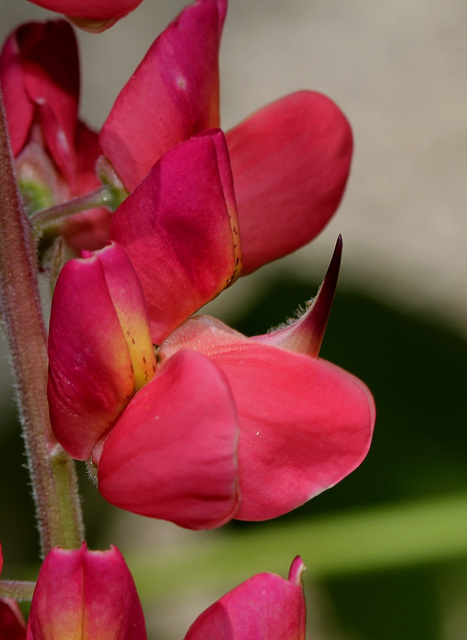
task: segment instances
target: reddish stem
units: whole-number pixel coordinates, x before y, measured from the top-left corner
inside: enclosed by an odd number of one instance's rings
[[[16,380],[17,397],[23,429],[41,536],[42,553],[46,554],[53,546],[78,547],[82,538],[82,526],[73,460],[64,460],[63,455],[52,455],[52,449],[58,447],[51,431],[46,391],[47,377],[47,358],[46,333],[41,312],[37,279],[36,253],[32,231],[24,211],[16,182],[14,168],[2,98],[0,92],[0,308]]]

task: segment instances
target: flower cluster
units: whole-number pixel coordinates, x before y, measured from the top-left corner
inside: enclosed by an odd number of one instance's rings
[[[48,336],[49,363],[47,393],[54,450],[61,447],[74,459],[88,461],[103,497],[120,508],[194,529],[217,528],[232,519],[263,521],[285,514],[339,481],[358,466],[369,449],[375,417],[373,398],[361,380],[318,357],[336,286],[342,247],[340,237],[319,293],[300,318],[269,334],[247,337],[198,310],[241,277],[309,242],[321,231],[339,206],[349,173],[352,150],[351,128],[341,110],[326,96],[312,91],[295,92],[261,109],[229,131],[220,129],[218,54],[227,0],[194,0],[155,41],[117,99],[99,134],[90,130],[78,117],[79,83],[78,51],[72,27],[65,21],[21,25],[7,40],[0,56],[0,81],[19,190],[40,244],[41,270],[49,273],[54,290]],[[144,620],[132,578],[119,551],[89,551],[84,543],[79,549],[51,548],[41,567],[26,631],[13,602],[1,601],[0,636],[35,639],[63,636],[64,628],[71,637],[145,638]],[[207,637],[304,639],[305,611],[300,579],[304,563],[297,557],[286,581],[273,574],[259,574],[232,591],[203,613],[188,631],[187,640]],[[101,31],[136,7],[140,2],[41,0],[34,3],[65,14],[74,24]],[[42,260],[44,250],[53,260]]]

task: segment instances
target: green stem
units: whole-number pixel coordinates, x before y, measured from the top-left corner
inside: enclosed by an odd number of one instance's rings
[[[50,208],[40,210],[31,215],[29,219],[33,228],[41,230],[50,225],[56,223],[73,214],[98,207],[107,206],[112,209],[114,205],[114,195],[112,187],[108,185],[103,185],[95,191]]]
[[[10,581],[4,580],[0,582],[0,598],[10,598],[18,602],[26,601],[31,602],[35,586],[35,582],[23,581]]]
[[[16,380],[17,397],[36,506],[37,518],[41,536],[41,548],[44,555],[55,545],[70,548],[79,547],[83,537],[81,510],[73,461],[63,453],[56,455],[59,448],[51,431],[46,391],[47,383],[47,357],[46,332],[41,312],[37,280],[36,252],[31,226],[25,214],[17,187],[2,97],[0,92],[0,308]]]

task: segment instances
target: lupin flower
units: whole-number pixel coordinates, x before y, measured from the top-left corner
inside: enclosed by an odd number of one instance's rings
[[[27,640],[49,640],[53,638],[72,638],[78,640],[100,638],[104,640],[146,640],[145,624],[141,606],[132,577],[120,552],[114,547],[107,551],[89,551],[84,544],[79,550],[52,549],[45,559],[41,567],[33,597],[27,630]]]
[[[269,334],[248,338],[209,316],[196,316],[184,322],[167,337],[158,349],[160,372],[173,363],[172,359],[186,353],[202,354],[224,374],[235,404],[238,426],[238,441],[235,448],[236,478],[239,489],[239,501],[232,518],[252,521],[272,519],[290,511],[339,481],[358,466],[367,453],[370,444],[375,414],[372,396],[363,383],[338,367],[317,358],[333,296],[340,259],[340,243],[337,250],[318,296],[302,318],[283,328]],[[98,466],[99,489],[106,499],[122,508],[158,518],[160,485],[159,476],[151,460],[157,454],[154,427],[161,400],[160,394],[151,396],[151,384],[136,394],[106,438]],[[179,415],[175,407],[166,428],[176,423]],[[206,503],[206,514],[213,514]]]
[[[300,557],[296,557],[291,566],[287,580],[275,574],[269,573],[257,574],[225,595],[200,615],[190,628],[184,640],[203,640],[210,638],[233,640],[305,640],[306,607],[301,584],[301,576],[305,568]]]
[[[373,399],[365,386],[354,377],[317,357],[337,275],[337,258],[315,304],[300,321],[268,337],[247,338],[211,318],[187,318],[234,277],[241,258],[226,148],[220,131],[196,137],[171,149],[113,216],[111,232],[116,243],[86,258],[69,262],[62,270],[54,293],[49,336],[49,402],[53,429],[58,440],[75,459],[91,458],[96,465],[99,488],[106,499],[123,508],[195,529],[219,526],[233,517],[250,520],[264,520],[286,513],[344,477],[360,463],[368,450],[374,419]]]
[[[14,31],[5,43],[0,56],[0,80],[13,154],[15,159],[19,186],[29,214],[62,203],[74,197],[86,194],[100,186],[95,170],[96,161],[101,153],[97,135],[78,119],[79,83],[79,64],[76,40],[70,25],[63,21],[25,24]],[[110,214],[104,207],[76,215],[61,224],[60,230],[73,248],[96,249],[106,243]]]
[[[100,32],[110,27],[137,7],[143,0],[29,0],[33,3],[44,8],[64,14],[77,26],[87,31],[96,32]]]
[[[281,99],[258,111],[226,134],[233,175],[243,249],[243,274],[249,273],[265,263],[287,254],[308,242],[319,233],[334,213],[342,197],[349,171],[352,151],[352,134],[345,116],[331,100],[317,92],[301,91]],[[220,126],[218,55],[221,33],[227,6],[226,0],[197,0],[183,11],[156,40],[116,101],[100,135],[102,149],[129,191],[134,190],[158,159],[173,146],[204,130]]]

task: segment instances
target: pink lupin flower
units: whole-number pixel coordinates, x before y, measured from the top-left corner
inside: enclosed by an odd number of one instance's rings
[[[79,83],[79,64],[76,40],[72,28],[64,20],[54,22],[25,24],[14,31],[4,44],[0,57],[0,80],[13,154],[15,159],[19,186],[29,213],[58,204],[91,191],[100,186],[95,170],[96,162],[101,152],[97,135],[78,119]],[[75,216],[61,224],[60,230],[73,248],[97,249],[107,241],[110,214],[105,208],[99,208]]]
[[[284,328],[266,335],[247,338],[215,319],[207,316],[196,316],[183,323],[168,336],[159,349],[162,367],[179,353],[189,350],[206,355],[225,375],[234,399],[238,418],[239,435],[237,449],[240,501],[234,518],[246,520],[264,520],[277,517],[295,508],[338,482],[359,465],[369,449],[375,416],[374,404],[370,393],[361,381],[336,366],[317,358],[333,298],[340,261],[340,240],[328,272],[318,295],[303,317]],[[143,424],[151,419],[149,407],[144,413],[136,402],[127,408],[107,440],[99,466],[99,487],[104,496],[117,506],[150,515],[157,500],[157,492],[150,483],[143,483],[138,480],[137,456],[130,455],[134,445],[129,443],[127,435],[134,424]],[[133,478],[136,484],[128,483],[128,478]]]
[[[363,383],[337,367],[317,358],[337,279],[340,245],[317,298],[300,321],[269,335],[248,339],[217,321],[203,316],[182,321],[173,310],[198,294],[206,284],[212,291],[211,268],[215,283],[223,281],[223,269],[235,269],[231,216],[217,164],[206,162],[203,173],[217,179],[218,188],[208,179],[207,202],[192,203],[183,188],[185,181],[162,180],[158,172],[155,184],[164,189],[155,200],[161,205],[154,217],[161,242],[147,252],[143,244],[132,247],[131,259],[141,253],[136,273],[121,246],[113,244],[90,258],[68,262],[58,280],[52,307],[49,344],[49,398],[52,426],[59,441],[72,456],[83,459],[91,456],[97,467],[98,487],[106,499],[122,508],[152,517],[165,518],[192,529],[218,526],[233,517],[249,520],[264,520],[284,514],[345,477],[362,461],[369,447],[374,421],[374,401]],[[193,143],[202,158],[220,157],[220,147],[207,135],[177,146],[163,157],[180,161]],[[205,230],[214,229],[208,253],[198,252],[199,232],[192,233],[202,219]],[[137,274],[144,271],[144,261],[155,285],[139,284]],[[129,197],[142,205],[145,201],[140,192],[152,183],[148,179]],[[180,197],[192,205],[188,218],[177,204]],[[143,371],[143,387],[134,382],[143,362]],[[177,215],[192,222],[180,230]],[[152,360],[149,356],[153,342],[159,345]],[[135,228],[134,219],[123,216],[130,229]],[[137,332],[139,337],[133,355],[130,348]],[[148,294],[156,301],[146,306]]]
[[[95,32],[100,32],[112,26],[117,21],[135,9],[143,0],[30,0],[31,2],[44,8],[64,14],[76,25],[88,31]]]
[[[297,556],[291,566],[287,580],[275,574],[269,573],[258,574],[233,589],[202,613],[193,624],[186,635],[184,640],[204,640],[208,638],[231,640],[305,640],[306,607],[301,582],[301,576],[305,568],[301,558]]]
[[[310,91],[301,91],[281,99],[258,111],[226,134],[233,175],[243,249],[243,274],[249,273],[265,263],[280,257],[307,243],[321,231],[336,210],[343,194],[349,171],[352,152],[352,134],[347,120],[338,107],[324,95]],[[227,4],[226,0],[197,0],[183,11],[156,40],[116,101],[99,135],[103,150],[129,191],[134,190],[158,159],[174,145],[206,129],[219,126],[219,96],[218,51]]]
[[[84,543],[79,550],[52,549],[43,562],[34,592],[27,629],[27,640],[49,640],[53,638],[69,638],[75,640],[89,640],[97,638],[104,640],[146,640],[146,630],[141,606],[132,577],[120,552],[114,546],[107,551],[89,551]]]

